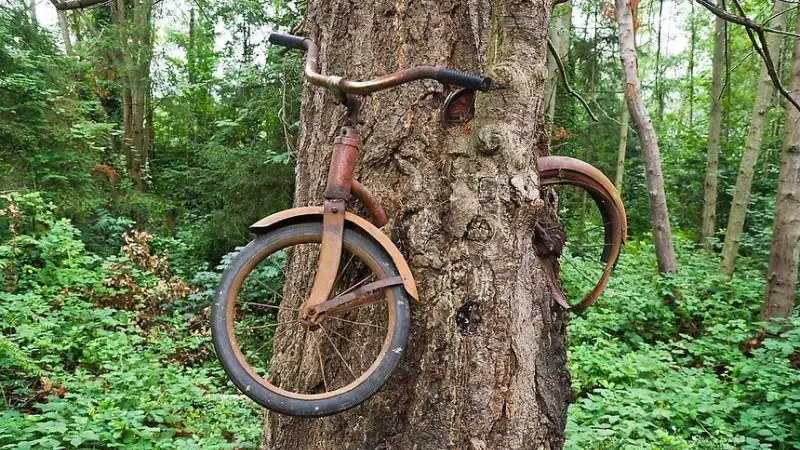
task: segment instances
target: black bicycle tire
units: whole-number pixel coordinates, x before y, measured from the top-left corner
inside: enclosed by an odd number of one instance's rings
[[[359,405],[374,395],[384,386],[399,363],[405,350],[410,328],[410,312],[408,295],[402,285],[391,287],[396,318],[395,326],[391,340],[391,351],[385,352],[379,365],[364,381],[351,390],[329,398],[311,400],[288,397],[276,392],[253,377],[235,355],[226,324],[230,290],[239,271],[253,259],[259,257],[261,250],[275,244],[278,240],[290,238],[294,233],[322,233],[322,221],[282,225],[259,236],[238,253],[224,272],[211,309],[211,329],[213,342],[217,356],[225,372],[239,390],[245,395],[263,407],[281,414],[304,417],[320,417],[338,413]],[[384,270],[383,276],[388,277],[400,274],[390,256],[367,234],[349,227],[344,231],[344,242],[346,246],[358,245]]]

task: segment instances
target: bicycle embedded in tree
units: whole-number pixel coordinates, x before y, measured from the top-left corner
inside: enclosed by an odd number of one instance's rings
[[[362,96],[424,78],[459,86],[469,91],[488,91],[490,79],[445,68],[422,66],[404,70],[369,81],[350,81],[318,73],[319,48],[310,39],[273,32],[269,37],[270,43],[306,52],[305,77],[312,84],[329,89],[348,111],[334,141],[323,206],[293,208],[261,219],[249,228],[257,237],[237,254],[224,272],[212,306],[211,327],[215,349],[224,369],[239,390],[265,408],[287,415],[314,417],[338,413],[366,401],[384,385],[401,360],[410,330],[410,301],[418,301],[417,287],[409,267],[396,245],[378,228],[389,222],[386,214],[367,188],[353,178],[359,150],[358,120]],[[545,157],[538,160],[542,185],[572,184],[588,191],[602,212],[605,231],[603,258],[607,267],[595,288],[576,307],[581,310],[593,302],[603,288],[625,238],[625,219],[623,206],[610,183],[599,171],[575,159],[562,157]],[[273,356],[288,353],[296,356],[302,362],[284,370],[268,370]],[[368,210],[371,221],[347,211],[347,203],[354,195]],[[288,266],[296,270],[285,273]]]

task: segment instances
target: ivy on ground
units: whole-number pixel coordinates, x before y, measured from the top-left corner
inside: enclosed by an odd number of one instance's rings
[[[5,195],[0,217],[4,225],[0,242],[0,276],[6,289],[0,293],[0,384],[3,393],[0,408],[0,449],[57,448],[92,448],[223,449],[256,448],[261,434],[260,409],[235,391],[225,378],[214,359],[204,315],[205,304],[186,307],[187,298],[195,289],[169,274],[166,258],[157,256],[150,250],[150,237],[143,233],[127,232],[120,241],[119,254],[103,257],[86,250],[79,231],[66,219],[56,219],[37,194]]]
[[[800,317],[796,314],[788,323],[769,326],[758,322],[764,287],[764,272],[740,264],[732,281],[719,274],[717,256],[702,252],[685,239],[678,239],[680,273],[666,279],[642,267],[656,267],[650,241],[629,243],[609,285],[598,303],[581,316],[572,316],[569,328],[569,362],[575,399],[569,410],[566,449],[776,449],[784,450],[800,448]],[[581,259],[576,257],[568,264],[561,264],[567,290],[576,288],[568,280],[580,281]],[[671,307],[664,299],[676,290],[680,296]]]

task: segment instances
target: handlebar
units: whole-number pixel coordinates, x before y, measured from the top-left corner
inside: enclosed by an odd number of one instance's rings
[[[315,85],[327,88],[342,98],[347,94],[364,95],[396,86],[412,81],[423,79],[432,79],[443,83],[457,85],[471,90],[486,91],[491,87],[491,79],[483,76],[470,74],[447,68],[430,66],[420,66],[403,70],[368,81],[350,81],[338,76],[326,76],[318,72],[318,66],[319,48],[311,39],[287,34],[271,33],[267,39],[270,43],[288,48],[307,52],[305,67],[305,75],[309,82]]]

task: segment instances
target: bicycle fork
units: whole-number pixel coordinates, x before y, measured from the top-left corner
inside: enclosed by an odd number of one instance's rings
[[[353,178],[359,147],[359,136],[356,127],[360,104],[359,100],[354,96],[348,95],[346,101],[348,109],[348,117],[334,140],[333,150],[326,188],[324,194],[322,239],[316,276],[309,296],[301,307],[301,319],[309,325],[316,325],[326,313],[339,312],[360,307],[380,299],[380,290],[386,287],[404,283],[400,276],[391,277],[368,284],[352,292],[343,294],[328,300],[335,284],[341,259],[347,201],[353,193],[366,207],[376,226],[381,227],[389,220],[380,205],[366,188]]]

